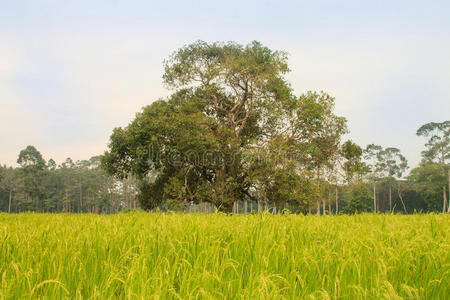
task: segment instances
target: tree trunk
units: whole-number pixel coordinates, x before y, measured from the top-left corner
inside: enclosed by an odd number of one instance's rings
[[[9,196],[8,209],[8,213],[12,212],[11,211],[12,196],[12,190],[10,190]]]
[[[403,206],[403,207],[405,214],[407,214],[407,210],[403,200],[402,194],[400,190],[400,182],[397,182],[398,186],[397,191],[398,189],[398,193],[399,199],[400,199]]]
[[[392,211],[392,187],[390,182],[389,187],[389,207],[391,213]]]
[[[317,215],[320,216],[320,201],[317,201]]]
[[[443,186],[443,212],[444,214],[447,210],[447,197],[446,186]]]
[[[125,200],[125,209],[129,209],[130,208],[128,196],[127,191],[127,181],[125,178],[123,185],[123,192]]]
[[[326,215],[326,208],[325,201],[323,198],[322,202],[323,210],[323,215]]]
[[[248,204],[246,199],[244,202],[244,214],[247,214],[248,210]]]
[[[80,189],[80,193],[79,206],[80,204],[79,211],[81,214],[82,210],[82,186],[80,181],[79,191]]]
[[[448,171],[448,186],[449,198],[450,200],[450,168]],[[450,205],[448,205],[447,208],[447,213],[450,213]]]
[[[335,194],[336,198],[336,209],[335,214],[337,215],[339,211],[339,207],[338,196],[338,187],[336,184],[336,194],[335,192],[336,196]]]
[[[377,205],[376,190],[376,183],[374,180],[373,186],[373,190],[374,206],[374,213],[377,213]]]

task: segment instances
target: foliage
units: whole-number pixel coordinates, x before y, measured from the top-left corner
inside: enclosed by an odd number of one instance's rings
[[[334,115],[334,98],[323,92],[308,92],[296,98],[284,76],[288,71],[286,53],[273,51],[257,42],[244,46],[233,43],[207,43],[199,41],[177,50],[165,63],[164,83],[177,91],[166,101],[160,100],[144,108],[126,128],[115,128],[107,151],[102,158],[103,165],[110,173],[120,177],[131,172],[143,182],[140,198],[142,207],[150,209],[170,199],[185,203],[210,202],[220,210],[231,212],[234,201],[253,200],[259,197],[273,205],[282,205],[285,200],[278,197],[290,195],[288,202],[296,203],[303,212],[309,203],[305,194],[311,190],[312,180],[320,181],[320,170],[338,156],[341,136],[346,132],[346,119]],[[274,145],[281,148],[281,152],[264,157],[265,162],[259,163],[261,153],[271,153]],[[314,178],[310,175],[312,168],[318,172]],[[268,178],[262,178],[260,174],[267,174]]]
[[[19,168],[9,168],[0,166],[0,210],[4,211],[15,212],[31,211],[40,212],[101,212],[106,213],[117,212],[123,209],[137,207],[135,196],[136,185],[131,177],[118,181],[107,174],[100,166],[99,157],[93,157],[89,160],[73,162],[69,157],[59,167],[51,158],[47,164],[42,156],[34,146],[29,146],[20,152],[18,160]]]
[[[430,163],[422,162],[419,167],[412,169],[408,177],[408,181],[411,185],[414,190],[418,192],[418,193],[425,202],[427,211],[438,211],[442,209],[442,191],[441,187],[446,185],[448,180],[443,171],[444,167],[438,163]]]
[[[345,161],[343,165],[343,169],[345,173],[346,182],[351,183],[354,179],[356,177],[358,181],[361,181],[363,175],[368,172],[368,167],[362,160],[363,151],[362,148],[350,140],[347,140],[342,146],[341,150],[341,154]]]
[[[394,177],[401,178],[403,174],[408,167],[408,164],[406,159],[401,153],[399,149],[392,147],[388,147],[384,149],[380,145],[370,144],[365,148],[364,155],[368,163],[369,168],[375,178]]]
[[[344,207],[343,211],[350,214],[355,213],[369,212],[373,211],[372,206],[373,197],[372,197],[368,188],[363,184],[359,183],[359,184],[352,185],[347,188],[344,194],[343,200],[347,203]]]
[[[449,158],[450,160],[450,121],[445,121],[440,123],[436,122],[431,122],[423,125],[417,130],[416,135],[426,137],[429,139],[425,145],[427,149],[422,152],[423,159],[428,162],[433,161],[437,161],[444,165]]]

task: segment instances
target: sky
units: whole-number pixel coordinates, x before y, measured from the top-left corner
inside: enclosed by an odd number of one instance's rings
[[[213,41],[234,41],[244,44],[257,40],[274,50],[283,50],[289,52],[289,79],[296,94],[311,90],[324,91],[336,98],[336,113],[347,118],[350,132],[346,137],[364,147],[370,143],[399,148],[414,168],[419,163],[425,140],[414,133],[423,123],[448,121],[450,113],[450,2],[446,1],[240,1],[117,1],[43,1],[0,0],[0,164],[15,166],[19,151],[32,144],[48,159],[52,158],[59,164],[68,156],[77,161],[104,153],[113,128],[126,126],[142,107],[171,93],[162,83],[163,62],[173,51],[196,40]]]

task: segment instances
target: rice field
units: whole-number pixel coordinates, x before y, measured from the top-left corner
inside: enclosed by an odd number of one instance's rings
[[[0,299],[249,299],[450,299],[450,216],[437,214],[404,216],[400,215],[310,216],[257,214],[246,215],[144,213],[126,213],[115,215],[23,214],[0,214]]]

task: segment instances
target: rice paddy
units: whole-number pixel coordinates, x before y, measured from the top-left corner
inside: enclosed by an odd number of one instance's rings
[[[0,299],[280,299],[450,299],[450,216],[433,214],[423,215],[380,215],[366,214],[351,216],[312,216],[259,214],[249,215],[144,213],[125,213],[114,215],[24,214],[0,214]]]

